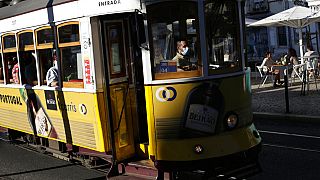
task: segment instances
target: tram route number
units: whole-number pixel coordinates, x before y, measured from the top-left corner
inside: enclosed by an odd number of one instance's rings
[[[211,107],[205,105],[197,104],[191,104],[189,108],[185,127],[191,129],[201,131],[203,132],[214,133],[216,122],[218,115],[218,111],[215,109]]]

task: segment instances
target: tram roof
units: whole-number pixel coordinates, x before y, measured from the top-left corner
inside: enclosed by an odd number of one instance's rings
[[[0,19],[3,19],[19,15],[30,12],[45,8],[50,7],[61,4],[69,2],[75,1],[77,0],[51,0],[47,1],[41,0],[27,0],[18,3],[12,6],[7,6],[0,8]]]

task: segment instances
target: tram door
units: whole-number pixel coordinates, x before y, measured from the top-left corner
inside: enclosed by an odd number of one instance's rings
[[[115,154],[117,160],[121,160],[132,157],[135,153],[133,119],[135,119],[136,113],[135,87],[132,81],[132,71],[131,62],[132,62],[130,46],[131,41],[130,40],[128,20],[124,18],[113,20],[103,20],[102,23],[104,54],[105,52],[105,67],[107,72],[106,76],[107,84],[109,90],[108,94],[109,106],[111,106],[111,117],[113,126]]]

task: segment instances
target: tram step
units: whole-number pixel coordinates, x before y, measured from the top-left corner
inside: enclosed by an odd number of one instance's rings
[[[156,178],[158,174],[158,170],[155,168],[153,163],[152,160],[140,160],[142,161],[137,161],[131,162],[125,165],[125,169],[125,174],[132,175],[142,176],[151,178],[155,179]],[[169,173],[165,173],[165,179],[169,179]],[[119,169],[120,170],[121,170],[120,166]],[[124,173],[124,172],[120,172],[120,173]]]

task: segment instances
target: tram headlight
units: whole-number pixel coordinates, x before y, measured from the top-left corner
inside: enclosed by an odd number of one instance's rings
[[[236,127],[238,123],[238,115],[234,113],[229,113],[226,117],[226,125],[228,129],[232,129]]]
[[[197,144],[199,145],[195,145],[194,148],[194,152],[198,154],[201,154],[203,151],[204,149],[201,145]]]

